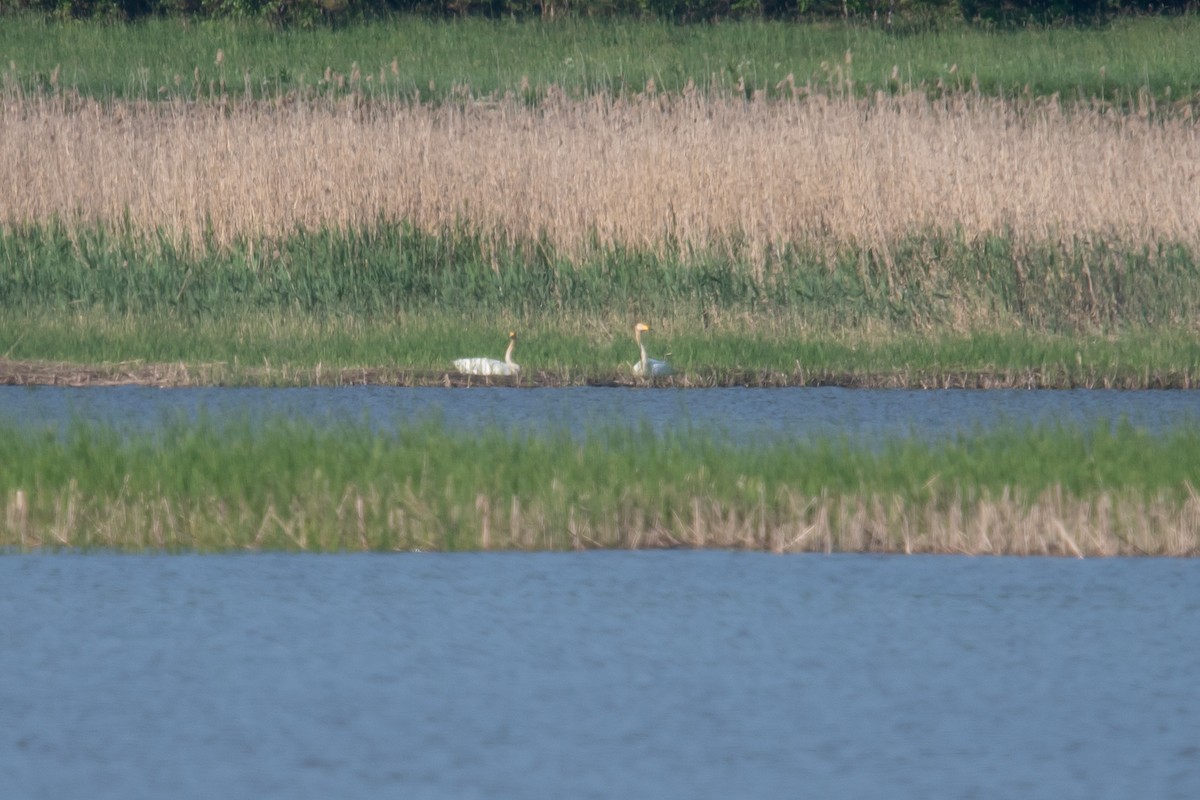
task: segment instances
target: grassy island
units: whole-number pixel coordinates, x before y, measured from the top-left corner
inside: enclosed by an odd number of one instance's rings
[[[259,425],[180,421],[156,433],[133,434],[79,421],[63,434],[0,428],[0,443],[7,455],[0,467],[0,548],[224,551],[270,549],[325,551],[712,547],[799,551],[932,552],[1038,555],[1197,555],[1200,551],[1200,496],[1190,478],[1200,473],[1200,435],[1193,426],[1155,437],[1126,424],[1084,431],[1068,427],[1008,428],[937,444],[899,437],[869,447],[847,439],[785,440],[750,448],[716,437],[604,426],[576,436],[566,432],[456,431],[436,419],[384,431],[359,423],[332,426],[280,421]]]

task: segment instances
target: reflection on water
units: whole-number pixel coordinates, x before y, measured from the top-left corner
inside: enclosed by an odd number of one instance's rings
[[[41,426],[61,425],[74,416],[130,427],[154,426],[168,418],[205,412],[214,419],[280,414],[319,421],[367,421],[383,427],[440,417],[450,427],[478,428],[492,424],[533,431],[549,428],[576,430],[616,424],[649,425],[656,429],[699,428],[742,440],[778,436],[843,435],[868,441],[891,435],[946,436],[1007,423],[1063,423],[1084,426],[1126,418],[1153,431],[1200,419],[1200,392],[1088,390],[1051,391],[881,390],[826,388],[762,389],[620,389],[585,387],[558,389],[473,388],[465,389],[369,387],[276,389],[224,388],[161,389],[134,387],[71,389],[49,387],[0,387],[0,423]]]
[[[1200,640],[1194,635],[1200,604],[1199,561],[973,559],[949,557],[790,556],[711,551],[568,554],[132,556],[8,556],[0,559],[0,602],[6,612],[0,660],[0,768],[9,798],[397,797],[718,798],[1151,798],[1200,798]]]

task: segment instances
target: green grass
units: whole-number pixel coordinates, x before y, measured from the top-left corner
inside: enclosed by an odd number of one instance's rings
[[[495,427],[463,432],[444,420],[315,422],[278,418],[218,422],[204,414],[197,420],[167,419],[153,432],[127,431],[78,419],[59,429],[33,430],[0,423],[0,445],[9,456],[0,467],[0,494],[23,488],[55,491],[73,483],[83,495],[154,494],[193,500],[214,496],[257,504],[300,497],[316,484],[368,486],[382,482],[432,487],[448,501],[463,505],[479,492],[535,497],[558,482],[609,502],[627,494],[678,501],[681,490],[727,500],[757,500],[759,481],[771,495],[783,487],[807,493],[878,491],[922,499],[939,490],[934,482],[976,490],[1011,488],[1039,492],[1057,485],[1076,496],[1123,486],[1150,495],[1166,490],[1181,499],[1189,494],[1185,482],[1200,474],[1200,427],[1191,424],[1157,435],[1125,422],[1084,430],[1069,426],[1014,426],[959,435],[946,442],[904,436],[869,444],[846,438],[777,438],[748,447],[721,433],[686,429],[656,433],[647,425],[601,424],[579,434],[553,427],[525,432]]]
[[[637,356],[630,329],[638,318],[651,323],[650,355],[669,357],[691,385],[837,382],[900,385],[1193,386],[1200,375],[1200,339],[1194,332],[1200,313],[1200,270],[1186,247],[1122,248],[1116,245],[1077,243],[1023,248],[1020,271],[1007,239],[967,243],[938,234],[912,238],[893,250],[890,268],[870,252],[783,252],[758,269],[729,252],[654,254],[600,249],[579,263],[557,255],[542,242],[498,252],[467,230],[428,235],[400,225],[382,225],[370,231],[299,233],[281,242],[254,242],[198,255],[96,229],[71,232],[56,226],[25,228],[0,235],[0,358],[29,362],[225,364],[220,380],[231,383],[338,381],[338,370],[364,367],[391,370],[381,380],[438,380],[455,357],[502,354],[508,329],[519,331],[517,358],[530,377],[544,371],[556,382],[605,381],[624,374]]]
[[[965,513],[999,505],[1011,513],[1032,513],[1049,502],[1076,508],[1115,502],[1110,515],[1148,503],[1168,514],[1197,501],[1191,481],[1200,473],[1200,430],[1191,424],[1154,436],[1125,423],[1082,431],[1068,427],[1014,428],[961,435],[949,443],[898,437],[872,447],[842,439],[779,440],[749,448],[716,435],[690,430],[656,434],[648,428],[599,427],[579,436],[558,429],[526,434],[494,428],[465,433],[437,420],[389,427],[357,422],[333,426],[277,419],[220,423],[204,419],[168,422],[158,431],[133,433],[76,420],[64,433],[0,426],[0,503],[0,547],[52,546],[213,550],[251,548],[318,549],[476,549],[489,546],[536,549],[694,542],[703,528],[705,542],[722,546],[769,546],[777,531],[801,529],[832,509],[835,532],[862,537],[863,522],[847,509],[882,501],[889,515]]]
[[[738,327],[770,328],[772,319],[790,327],[798,318],[824,330],[875,327],[918,330],[1017,326],[1052,333],[1185,326],[1200,315],[1200,266],[1189,247],[1164,243],[1152,248],[1109,242],[1028,243],[1019,248],[1003,236],[972,243],[940,231],[911,236],[891,248],[890,261],[875,251],[846,246],[830,254],[795,247],[773,252],[763,262],[716,242],[710,251],[651,253],[607,247],[573,261],[543,241],[498,247],[464,228],[426,234],[404,224],[382,223],[369,230],[299,232],[281,241],[240,242],[229,248],[193,253],[176,249],[164,238],[154,241],[92,229],[45,225],[0,231],[0,303],[11,313],[97,310],[112,315],[169,313],[187,319],[217,318],[257,311],[378,317],[432,311],[505,319],[595,316],[601,308],[619,315],[687,319],[718,326],[723,315],[747,315]]]
[[[271,96],[297,91],[349,91],[437,100],[453,96],[456,85],[480,94],[512,92],[536,97],[553,84],[572,94],[641,92],[651,80],[659,91],[679,92],[688,82],[722,92],[774,90],[791,75],[796,84],[846,91],[892,90],[899,85],[954,88],[976,86],[985,93],[1085,96],[1128,104],[1144,90],[1159,101],[1193,98],[1200,89],[1200,63],[1190,55],[1200,31],[1200,16],[1124,19],[1104,28],[1027,30],[999,33],[960,27],[900,35],[873,28],[756,22],[679,26],[660,22],[571,19],[552,23],[470,20],[444,22],[407,18],[332,29],[277,31],[257,22],[152,20],[129,25],[48,22],[25,16],[7,17],[0,29],[0,65],[15,65],[5,76],[10,90],[70,89],[94,97],[197,98],[221,94]]]
[[[520,331],[516,359],[523,367],[525,385],[631,382],[629,366],[638,356],[630,331],[613,319],[598,320],[586,329],[566,318],[493,322],[432,313],[394,320],[252,314],[233,319],[189,321],[174,317],[73,314],[66,317],[9,315],[0,320],[0,357],[27,364],[59,362],[81,365],[110,365],[115,379],[128,373],[120,364],[139,362],[192,367],[186,382],[234,385],[310,385],[360,382],[366,369],[372,382],[440,385],[456,357],[479,355],[501,358],[510,325]],[[1185,333],[1132,332],[1113,337],[1075,337],[1008,332],[867,335],[860,333],[789,333],[784,327],[752,333],[707,331],[678,322],[656,334],[648,347],[654,356],[668,355],[677,370],[676,386],[825,384],[895,386],[1195,387],[1200,380],[1200,342]],[[48,368],[50,376],[71,374],[70,367]]]

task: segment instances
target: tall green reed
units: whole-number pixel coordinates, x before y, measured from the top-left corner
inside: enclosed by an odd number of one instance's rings
[[[281,240],[240,240],[230,247],[193,252],[161,237],[153,241],[96,227],[69,229],[56,223],[0,230],[0,300],[11,313],[93,309],[116,315],[157,313],[197,319],[260,311],[381,317],[436,311],[504,320],[575,315],[689,320],[709,328],[750,321],[753,328],[803,319],[824,330],[875,326],[904,330],[974,330],[1015,326],[1057,334],[1128,328],[1183,327],[1200,314],[1200,267],[1190,247],[1163,242],[1153,248],[1101,241],[1027,243],[1000,235],[974,242],[940,230],[912,235],[885,252],[843,245],[831,252],[791,245],[757,257],[730,244],[714,243],[710,250],[671,248],[662,253],[609,246],[572,259],[544,241],[502,244],[464,227],[427,234],[403,223],[381,223],[368,229],[301,231]]]
[[[575,434],[556,429],[522,432],[492,427],[461,431],[442,419],[381,425],[379,420],[331,424],[282,420],[217,422],[205,417],[165,423],[158,431],[129,432],[77,421],[60,433],[0,426],[0,443],[11,456],[0,463],[0,545],[192,549],[262,548],[313,549],[472,549],[492,547],[550,548],[708,542],[714,545],[776,547],[774,537],[824,525],[825,534],[868,542],[860,513],[871,507],[870,527],[891,519],[911,534],[920,515],[991,513],[988,508],[1012,515],[1082,513],[1099,506],[1110,520],[1149,506],[1170,517],[1194,502],[1200,445],[1194,423],[1154,435],[1126,423],[1083,430],[1064,426],[1016,427],[961,435],[948,442],[898,436],[879,443],[827,438],[746,443],[693,427],[658,434],[647,426],[603,426]],[[1072,528],[1087,535],[1089,522],[1073,521]],[[1140,546],[1173,548],[1144,539]]]
[[[196,418],[170,417],[144,428],[120,428],[76,418],[63,428],[29,429],[9,423],[0,424],[0,441],[9,457],[0,466],[0,493],[20,488],[57,491],[71,482],[88,495],[126,491],[198,498],[213,496],[260,502],[270,495],[299,498],[314,481],[339,485],[405,484],[462,503],[477,493],[535,495],[552,492],[556,480],[571,490],[614,501],[631,493],[678,498],[694,493],[729,499],[750,499],[745,482],[764,481],[770,492],[785,486],[808,493],[878,491],[921,497],[949,486],[1040,491],[1056,485],[1076,495],[1122,487],[1183,497],[1200,469],[1200,418],[1154,433],[1126,421],[1083,428],[1069,424],[1024,425],[1012,423],[987,430],[964,431],[947,438],[894,434],[878,442],[846,436],[778,437],[747,442],[719,429],[682,424],[662,431],[643,423],[598,422],[577,432],[553,425],[526,431],[481,424],[465,430],[437,415],[420,419],[313,421],[272,417],[217,420],[203,412]]]

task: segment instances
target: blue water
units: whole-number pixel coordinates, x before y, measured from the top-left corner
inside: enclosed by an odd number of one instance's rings
[[[1154,431],[1200,422],[1200,391],[1032,390],[871,390],[828,388],[766,389],[619,389],[588,387],[558,389],[471,388],[467,389],[372,387],[269,389],[112,387],[81,389],[49,387],[0,387],[0,424],[60,426],[73,418],[97,420],[130,429],[162,424],[163,420],[204,413],[215,419],[261,418],[280,415],[323,422],[364,421],[383,427],[439,418],[452,427],[475,429],[494,424],[523,430],[558,429],[582,430],[613,425],[648,425],[657,430],[699,428],[737,439],[758,440],[782,435],[802,437],[833,435],[870,440],[891,436],[941,437],[1007,424],[1046,424],[1060,422],[1087,428],[1124,419]]]
[[[5,798],[657,798],[877,798],[1174,799],[1200,798],[1200,562],[1193,560],[1076,560],[790,555],[716,552],[624,552],[571,554],[220,555],[210,556],[9,555],[0,559],[0,770]]]
[[[792,556],[715,552],[233,556],[4,555],[0,566],[0,798],[402,797],[407,798],[1062,798],[1200,798],[1200,561],[970,559],[950,557]],[[393,425],[436,417],[466,428],[497,424],[526,430],[620,424],[717,429],[733,437],[841,435],[870,440],[889,435],[945,436],[1005,423],[1096,425],[1123,419],[1155,431],[1200,419],[1200,392],[1043,391],[470,389],[195,389],[0,387],[0,424],[53,428],[80,417],[136,430],[203,413],[217,419],[274,416]]]

